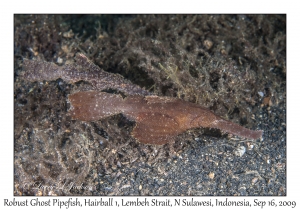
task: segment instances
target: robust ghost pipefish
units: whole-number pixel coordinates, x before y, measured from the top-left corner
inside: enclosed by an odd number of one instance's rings
[[[154,96],[149,92],[130,82],[119,75],[109,73],[104,71],[90,61],[83,54],[77,54],[76,59],[76,64],[66,65],[61,67],[51,63],[24,59],[23,66],[25,70],[23,77],[30,81],[54,80],[60,78],[68,82],[73,83],[82,80],[89,82],[94,86],[94,90],[74,93],[70,94],[68,98],[71,104],[69,115],[74,119],[85,121],[97,121],[110,116],[121,113],[127,118],[137,123],[132,132],[132,136],[140,142],[147,144],[151,144],[162,145],[174,140],[177,135],[184,132],[189,129],[200,127],[209,128],[215,128],[227,133],[250,139],[257,139],[262,137],[262,131],[258,130],[254,131],[243,127],[230,121],[224,119],[216,115],[208,109],[196,104],[192,103],[176,98]],[[124,98],[118,94],[112,94],[100,91],[109,88],[116,89],[128,95]]]

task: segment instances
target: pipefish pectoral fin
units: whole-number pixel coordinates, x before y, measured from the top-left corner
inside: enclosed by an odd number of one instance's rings
[[[132,136],[138,140],[138,141],[143,143],[148,144],[162,145],[174,140],[177,135],[182,132],[176,120],[169,116],[161,113],[142,112],[144,113],[140,113],[136,125],[132,132]]]

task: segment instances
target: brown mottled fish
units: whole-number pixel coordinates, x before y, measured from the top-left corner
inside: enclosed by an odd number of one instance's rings
[[[79,81],[84,81],[88,82],[93,85],[94,90],[115,89],[123,92],[129,95],[152,95],[149,91],[145,90],[137,85],[133,84],[128,80],[124,79],[120,74],[114,74],[110,73],[103,70],[88,59],[85,55],[78,53],[75,58],[77,62],[70,64],[66,64],[62,66],[59,66],[53,63],[37,60],[33,60],[23,59],[23,66],[24,72],[22,72],[22,77],[27,80],[32,82],[36,81],[40,81],[47,80],[45,81],[55,80],[60,78],[67,82],[71,83],[75,83]]]
[[[72,106],[70,113],[73,118],[85,121],[96,121],[115,114],[121,113],[131,120],[136,121],[136,126],[133,130],[132,135],[142,143],[162,145],[172,140],[179,134],[189,129],[198,127],[215,128],[219,129],[224,132],[251,139],[258,139],[263,135],[261,130],[256,131],[250,130],[217,116],[209,110],[198,105],[175,98],[152,96],[152,93],[132,83],[121,76],[116,74],[112,74],[104,71],[90,61],[87,57],[79,53],[76,56],[76,62],[72,64],[67,64],[63,66],[58,66],[53,63],[35,60],[30,60],[24,59],[23,64],[24,71],[22,77],[29,81],[34,81],[53,80],[61,78],[67,82],[74,83],[83,80],[93,84],[93,89],[98,91],[80,92],[68,96]],[[129,96],[124,99],[118,94],[109,94],[101,91],[109,88],[116,89],[124,93]]]
[[[230,133],[238,136],[250,139],[257,139],[262,137],[262,130],[250,130],[234,123],[217,116],[209,110],[198,105],[175,98],[152,96],[141,96],[137,95],[133,96],[129,96],[123,99],[121,95],[95,91],[89,91],[87,92],[78,92],[68,96],[71,104],[70,114],[72,118],[84,121],[96,121],[112,115],[121,113],[127,118],[136,122],[136,125],[132,132],[133,137],[137,139],[140,142],[147,144],[163,145],[173,140],[179,134],[184,132],[189,129],[198,127],[213,128],[219,129],[224,132]]]

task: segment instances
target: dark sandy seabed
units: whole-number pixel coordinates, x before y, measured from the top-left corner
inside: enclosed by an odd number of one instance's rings
[[[29,15],[15,15],[14,30],[14,195],[228,195],[286,195],[286,15],[280,15]],[[250,129],[264,131],[263,139],[249,140],[222,133],[218,130],[211,130],[202,128],[190,130],[178,136],[176,141],[163,146],[139,144],[130,134],[135,124],[120,114],[95,122],[85,122],[72,120],[66,115],[70,105],[67,100],[68,95],[79,90],[89,90],[92,86],[86,81],[70,84],[62,80],[37,82],[29,82],[22,79],[22,58],[42,60],[62,65],[74,62],[74,55],[78,52],[83,53],[97,65],[108,72],[120,74],[132,82],[160,96],[178,97],[191,102],[201,104],[223,117]],[[118,93],[111,89],[107,92]]]

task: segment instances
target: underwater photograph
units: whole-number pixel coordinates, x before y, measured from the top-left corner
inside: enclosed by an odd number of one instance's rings
[[[286,196],[286,94],[286,14],[90,14],[65,15],[53,14],[14,14],[14,187],[14,196],[191,196]]]

